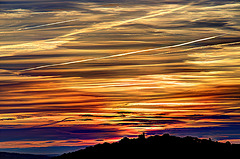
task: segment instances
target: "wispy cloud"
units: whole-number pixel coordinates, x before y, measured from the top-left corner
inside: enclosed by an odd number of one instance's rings
[[[28,69],[21,70],[15,73],[19,73],[33,70],[45,68],[59,66],[72,64],[77,63],[81,63],[85,62],[98,60],[112,58],[124,56],[140,53],[153,51],[158,50],[171,48],[180,47],[186,45],[193,44],[191,43],[196,43],[202,41],[213,39],[225,35],[223,34],[221,35],[213,36],[192,41],[179,44],[168,46],[156,48],[143,50],[136,51],[124,53],[113,55],[103,57],[88,59],[80,60],[76,61],[72,61],[63,63],[55,64],[40,66],[32,68],[28,68]]]
[[[35,152],[40,149],[46,152],[57,149],[62,152],[71,148],[95,144],[104,140],[114,141],[125,135],[133,136],[142,132],[150,134],[169,132],[178,135],[190,135],[225,140],[232,138],[234,142],[239,142],[239,112],[240,78],[239,59],[240,39],[238,35],[239,25],[238,10],[239,4],[233,1],[204,0],[198,3],[189,3],[185,1],[170,0],[154,1],[119,1],[113,4],[109,1],[80,3],[76,1],[60,1],[52,0],[41,2],[36,0],[20,1],[9,0],[4,2],[0,17],[1,31],[0,90],[1,117],[0,122],[2,143],[0,147],[2,151],[10,150]],[[18,70],[20,74],[12,74]]]
[[[51,39],[38,41],[27,43],[12,45],[0,46],[0,51],[2,51],[2,53],[0,57],[6,56],[10,56],[16,53],[25,52],[30,52],[44,50],[52,49],[56,48],[61,45],[75,39],[70,37],[71,36],[84,33],[88,33],[100,30],[107,29],[118,26],[128,23],[143,19],[151,18],[154,17],[171,13],[185,8],[190,6],[191,4],[183,6],[177,8],[171,9],[165,11],[159,10],[152,14],[140,17],[127,20],[110,22],[105,22],[93,25],[91,27],[78,30],[74,30],[73,32],[59,36],[55,38]],[[25,30],[32,29],[38,27],[46,27],[51,25],[55,25],[60,23],[64,23],[72,21],[75,21],[76,19],[75,20],[71,20],[46,24],[30,27],[20,28],[21,30]]]
[[[43,27],[55,25],[60,24],[67,23],[80,20],[81,19],[72,19],[70,20],[69,20],[57,22],[45,24],[34,26],[26,27],[17,29],[20,30],[18,31],[25,30],[34,29]]]

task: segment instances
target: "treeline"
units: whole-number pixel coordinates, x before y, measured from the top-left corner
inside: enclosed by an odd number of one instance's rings
[[[88,157],[93,158],[123,158],[121,157],[127,158],[134,157],[134,158],[138,157],[142,158],[143,157],[152,158],[152,157],[156,158],[169,157],[188,157],[186,156],[193,157],[221,157],[226,156],[224,157],[237,156],[240,151],[240,146],[231,144],[230,142],[222,143],[215,141],[210,140],[212,139],[201,139],[194,137],[189,136],[181,138],[182,137],[170,136],[169,134],[165,134],[161,136],[157,135],[146,138],[144,134],[138,136],[138,138],[130,139],[126,137],[122,138],[119,142],[98,144],[94,146],[91,146],[81,150],[75,152],[64,154],[53,159],[79,159]]]

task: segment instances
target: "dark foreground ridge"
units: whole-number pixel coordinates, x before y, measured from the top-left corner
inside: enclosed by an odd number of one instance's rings
[[[165,134],[161,136],[157,135],[146,138],[144,134],[138,136],[138,138],[134,139],[130,139],[125,137],[118,142],[98,144],[94,146],[91,146],[81,150],[75,152],[64,154],[53,159],[79,159],[88,157],[93,158],[116,158],[123,157],[127,158],[132,157],[148,157],[146,158],[152,157],[156,158],[169,157],[185,157],[187,156],[192,157],[207,156],[205,157],[213,156],[217,157],[217,156],[221,157],[226,156],[230,157],[231,156],[236,156],[240,151],[240,144],[231,144],[230,142],[222,143],[215,141],[210,140],[212,139],[199,139],[195,137],[191,137],[187,136],[182,138],[174,136],[170,136],[169,134]]]
[[[4,152],[0,152],[0,159],[50,159],[50,157],[43,155],[38,155],[26,154],[12,153]]]

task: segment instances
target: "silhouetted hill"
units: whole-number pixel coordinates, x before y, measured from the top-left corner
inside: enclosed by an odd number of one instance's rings
[[[64,154],[53,159],[79,159],[88,157],[93,158],[114,158],[118,157],[119,158],[123,157],[127,158],[134,157],[134,158],[138,157],[142,158],[143,157],[151,158],[150,157],[158,158],[165,157],[197,157],[204,156],[208,157],[212,156],[216,157],[231,156],[236,156],[240,151],[240,145],[234,145],[229,142],[225,143],[222,143],[214,141],[205,139],[200,139],[193,137],[189,137],[189,136],[181,138],[176,136],[172,136],[165,134],[161,136],[157,135],[146,138],[144,135],[139,135],[139,137],[135,139],[130,139],[125,137],[118,142],[112,143],[107,143],[99,144],[92,146],[86,148],[75,152]]]
[[[12,153],[4,152],[0,152],[0,159],[50,159],[50,157],[43,155],[38,155],[26,154]]]

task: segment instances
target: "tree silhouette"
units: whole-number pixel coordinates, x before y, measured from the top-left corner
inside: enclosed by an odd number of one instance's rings
[[[225,143],[221,143],[216,141],[212,141],[212,139],[199,139],[195,137],[187,136],[182,138],[174,136],[170,136],[169,134],[164,134],[161,136],[157,135],[146,138],[144,133],[135,138],[131,139],[127,137],[122,138],[119,142],[98,144],[97,145],[88,147],[82,150],[62,155],[54,158],[55,159],[77,159],[89,157],[107,158],[117,158],[115,157],[122,158],[120,157],[128,158],[132,157],[136,158],[139,157],[141,158],[145,156],[148,158],[152,157],[156,158],[157,155],[160,159],[161,156],[178,157],[187,157],[185,156],[194,157],[221,157],[225,156],[227,157],[231,156],[235,156],[240,149],[240,145],[233,145],[229,142]]]

